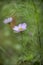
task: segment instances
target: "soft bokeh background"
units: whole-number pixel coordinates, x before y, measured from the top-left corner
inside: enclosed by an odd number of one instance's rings
[[[43,62],[43,0],[0,0],[0,65],[2,64],[3,65],[40,65],[41,62]],[[12,15],[15,19],[16,17],[16,22],[17,26],[18,24],[23,22],[27,23],[27,27],[26,32],[25,30],[22,34],[20,33],[14,33],[14,31],[10,28],[8,24],[5,25],[3,22],[4,19],[8,17],[11,17]]]

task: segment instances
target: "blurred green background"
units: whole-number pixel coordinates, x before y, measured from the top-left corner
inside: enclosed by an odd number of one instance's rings
[[[43,61],[43,0],[0,0],[0,65],[41,65],[41,64]],[[24,24],[24,22],[27,23],[27,27],[26,32],[25,30],[22,34],[20,33],[14,33],[14,31],[10,28],[8,24],[5,25],[3,22],[5,18],[6,20],[7,17],[11,17],[12,16],[16,18],[16,20],[17,26],[18,24],[23,22]]]

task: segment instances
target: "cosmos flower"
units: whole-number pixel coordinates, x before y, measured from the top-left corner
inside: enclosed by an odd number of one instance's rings
[[[12,17],[10,17],[4,20],[5,25],[6,24],[12,22],[13,18],[12,20]]]
[[[17,25],[19,26],[14,26],[13,30],[18,33],[19,32],[26,30],[27,26],[27,24],[26,23],[22,23],[22,24]]]

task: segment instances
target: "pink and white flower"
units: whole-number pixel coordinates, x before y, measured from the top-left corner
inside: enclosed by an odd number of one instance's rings
[[[6,24],[12,22],[13,18],[11,17],[10,17],[4,20],[5,25]]]
[[[27,26],[27,24],[26,23],[22,23],[22,24],[17,25],[19,26],[14,26],[13,30],[18,33],[19,32],[26,30]]]

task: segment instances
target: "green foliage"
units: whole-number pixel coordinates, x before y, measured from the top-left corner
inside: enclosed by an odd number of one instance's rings
[[[10,1],[8,4],[5,0],[4,2],[2,1],[3,2],[0,1],[1,2],[0,7],[1,8],[0,13],[1,11],[0,16],[0,20],[1,18],[0,23],[0,46],[1,52],[0,50],[1,56],[1,62],[5,63],[3,64],[6,65],[19,65],[16,63],[20,62],[19,63],[22,61],[26,61],[24,60],[29,61],[31,61],[29,62],[23,63],[24,64],[20,63],[23,65],[32,65],[30,62],[32,62],[38,61],[39,63],[40,59],[40,42],[38,40],[39,36],[37,35],[41,35],[40,36],[41,45],[43,42],[43,34],[42,36],[43,32],[43,22],[39,22],[42,20],[43,21],[41,17],[42,16],[41,11],[41,6],[39,6],[40,4],[40,1],[38,1],[39,3],[37,4],[37,0],[35,3],[35,1],[33,2],[32,0],[28,2],[21,2],[17,1],[19,2],[14,1]],[[14,33],[13,29],[12,31],[11,28],[10,29],[8,24],[5,25],[3,22],[4,19],[8,17],[10,17],[11,16],[16,17],[17,26],[19,23],[26,22],[27,24],[27,30],[22,33],[23,34],[19,33]],[[40,33],[41,34],[38,34],[38,30]]]

